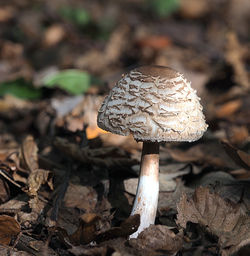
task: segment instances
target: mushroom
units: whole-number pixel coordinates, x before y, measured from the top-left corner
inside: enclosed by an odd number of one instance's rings
[[[105,99],[98,113],[97,121],[99,127],[109,132],[125,136],[132,134],[135,140],[143,142],[139,180],[135,199],[131,215],[140,214],[140,225],[137,231],[130,236],[130,238],[136,238],[138,234],[150,225],[154,223],[157,209],[159,189],[159,142],[177,141],[180,142],[186,141],[190,142],[195,141],[201,138],[207,127],[199,100],[195,90],[191,88],[191,83],[185,79],[182,74],[170,68],[161,66],[144,66],[134,69],[122,77],[116,84]]]

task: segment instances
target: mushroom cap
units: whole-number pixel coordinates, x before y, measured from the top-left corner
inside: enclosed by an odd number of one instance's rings
[[[97,122],[99,127],[107,131],[117,134],[125,136],[132,134],[135,140],[140,141],[150,141],[154,142],[171,141],[194,141],[199,139],[207,129],[200,102],[195,90],[191,87],[191,83],[184,78],[182,74],[168,67],[156,66],[143,66],[135,69],[124,75],[116,84],[105,99],[98,113]]]

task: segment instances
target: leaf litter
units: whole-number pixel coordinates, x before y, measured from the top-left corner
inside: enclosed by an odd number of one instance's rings
[[[209,6],[205,0],[174,0],[167,3],[160,1],[151,2],[142,0],[117,2],[112,0],[104,4],[99,1],[51,1],[43,0],[36,4],[25,1],[14,1],[0,5],[0,213],[0,254],[7,255],[181,255],[249,255],[249,211],[250,207],[249,174],[250,133],[249,76],[250,46],[248,40],[249,0],[212,1]],[[129,216],[137,186],[141,147],[131,136],[123,137],[105,132],[97,127],[96,120],[97,112],[104,97],[121,75],[135,66],[152,64],[170,66],[186,74],[202,100],[209,129],[202,139],[194,143],[167,143],[161,145],[160,166],[160,191],[156,222],[134,239],[128,239],[129,235],[135,231],[139,224],[138,216]]]
[[[222,255],[230,255],[235,252],[245,245],[249,243],[250,235],[250,215],[242,209],[240,203],[236,204],[230,201],[222,198],[216,193],[210,192],[209,188],[205,187],[201,187],[196,189],[192,198],[188,198],[186,194],[183,194],[177,206],[177,224],[184,228],[186,227],[187,222],[197,223],[206,228],[207,231],[218,237],[218,242]]]

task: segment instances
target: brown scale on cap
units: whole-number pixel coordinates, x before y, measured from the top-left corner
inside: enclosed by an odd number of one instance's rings
[[[103,129],[118,134],[126,136],[132,134],[137,141],[194,141],[200,138],[207,128],[201,106],[195,90],[191,88],[191,84],[186,80],[182,74],[170,68],[158,66],[143,66],[135,69],[124,75],[117,83],[105,100],[99,111],[98,118],[98,125]]]

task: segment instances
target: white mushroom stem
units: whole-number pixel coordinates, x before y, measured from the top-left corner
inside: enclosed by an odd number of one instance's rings
[[[130,238],[136,238],[139,234],[141,232],[150,225],[154,224],[157,208],[158,203],[159,185],[159,142],[143,142],[143,146],[141,160],[140,175],[135,199],[131,215],[140,214],[140,225],[137,231],[130,236]]]

